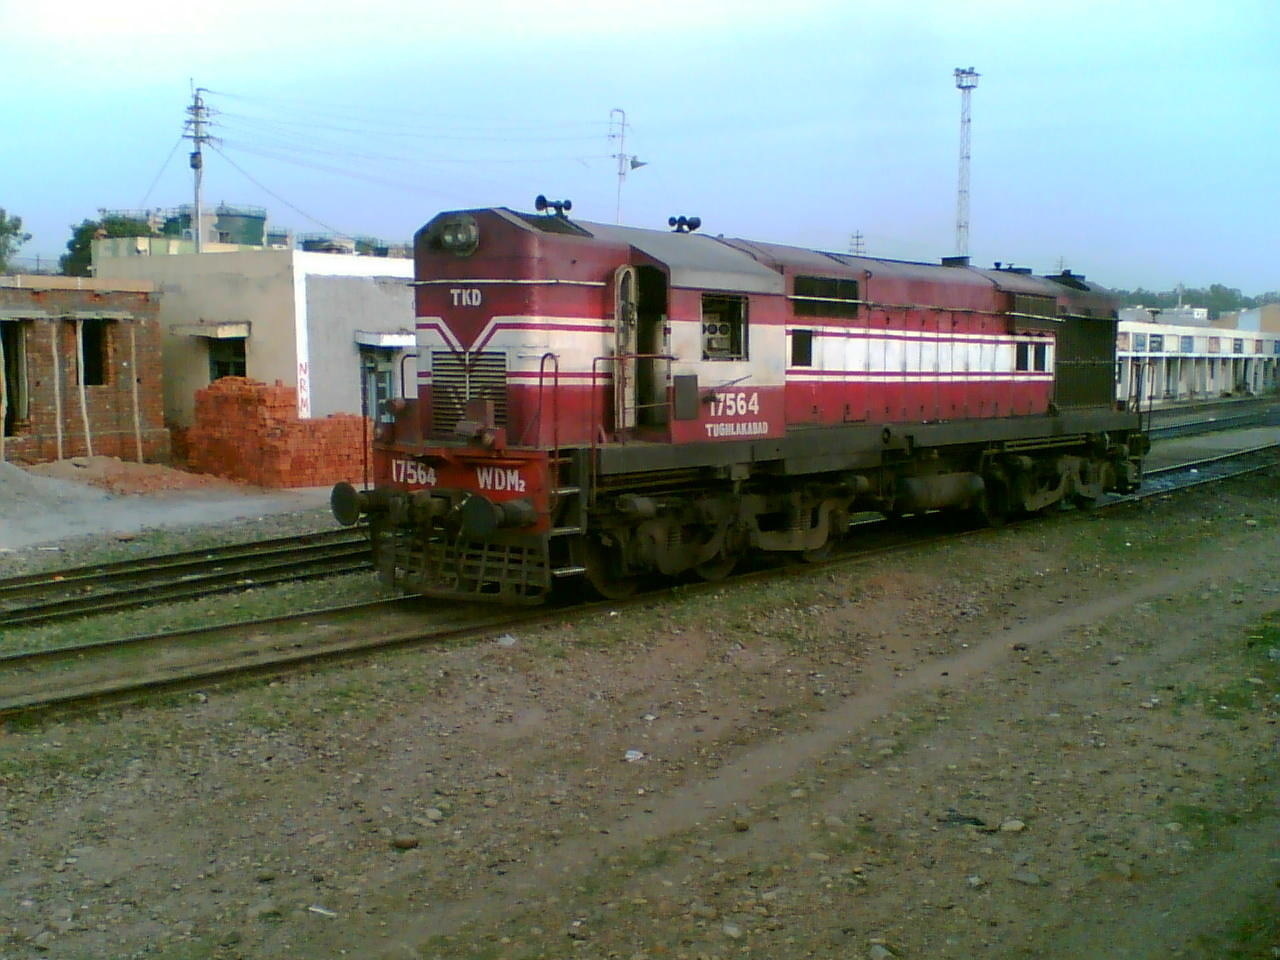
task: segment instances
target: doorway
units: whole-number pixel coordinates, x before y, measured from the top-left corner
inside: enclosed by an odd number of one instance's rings
[[[29,418],[29,399],[26,357],[26,323],[20,320],[0,322],[0,353],[3,357],[4,420],[2,429],[4,436],[14,436],[18,433],[20,424],[24,424]]]
[[[395,397],[395,349],[360,345],[361,396],[361,412],[377,423],[388,423],[394,421],[394,413],[388,408],[388,401]]]

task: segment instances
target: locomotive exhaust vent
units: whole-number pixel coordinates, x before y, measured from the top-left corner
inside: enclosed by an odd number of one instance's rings
[[[432,391],[432,433],[436,436],[453,436],[457,423],[466,418],[466,401],[478,399],[492,401],[495,415],[495,426],[505,426],[507,418],[506,355],[502,352],[480,352],[468,354],[448,351],[440,351],[431,353]]]

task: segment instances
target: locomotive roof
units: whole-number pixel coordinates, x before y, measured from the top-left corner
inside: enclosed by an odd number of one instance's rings
[[[751,293],[786,294],[785,272],[834,276],[891,278],[905,281],[932,282],[997,289],[1004,292],[1100,303],[1109,296],[1103,288],[1084,282],[1084,278],[1066,273],[1060,278],[1035,276],[1028,272],[866,257],[735,238],[622,226],[551,216],[526,215],[501,207],[499,212],[525,226],[551,232],[578,232],[609,242],[632,247],[667,267],[672,287],[732,290]]]
[[[716,237],[695,233],[680,233],[575,221],[594,236],[607,241],[631,246],[668,267],[671,285],[675,287],[723,289],[747,292],[785,294],[785,281],[781,273],[759,262],[749,255]]]

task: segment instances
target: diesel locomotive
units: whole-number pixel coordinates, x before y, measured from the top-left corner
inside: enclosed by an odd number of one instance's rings
[[[1047,277],[1012,268],[976,269],[961,257],[925,264],[818,251],[701,233],[696,219],[673,218],[671,232],[572,220],[569,204],[539,200],[537,213],[491,208],[441,213],[414,236],[418,395],[393,400],[372,441],[373,488],[337,485],[332,512],[345,525],[368,517],[376,565],[385,580],[410,593],[511,603],[540,603],[561,583],[585,578],[601,595],[619,598],[654,576],[724,577],[747,553],[773,552],[814,560],[846,533],[854,513],[914,514],[935,510],[967,511],[990,520],[1136,487],[1147,443],[1138,413],[1114,402],[1116,304],[1107,292],[1069,271]]]

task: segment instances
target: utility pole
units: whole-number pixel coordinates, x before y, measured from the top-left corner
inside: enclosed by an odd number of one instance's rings
[[[971,67],[966,69],[956,68],[954,72],[956,86],[961,92],[961,119],[956,231],[956,252],[958,256],[968,256],[969,228],[970,141],[971,112],[971,92],[977,86],[979,74]]]
[[[627,172],[646,165],[646,161],[641,161],[633,155],[628,155],[625,151],[625,139],[627,123],[625,111],[620,108],[615,108],[610,111],[610,127],[609,140],[617,140],[618,152],[612,155],[618,161],[616,207],[616,223],[621,224],[621,212],[622,192]]]
[[[203,232],[202,181],[203,159],[202,148],[203,144],[213,139],[206,134],[206,127],[209,121],[209,112],[203,101],[204,88],[193,88],[191,105],[186,109],[189,116],[186,126],[191,132],[184,134],[185,138],[192,140],[193,148],[190,154],[190,165],[194,175],[194,204],[192,223],[196,254],[203,252]]]

